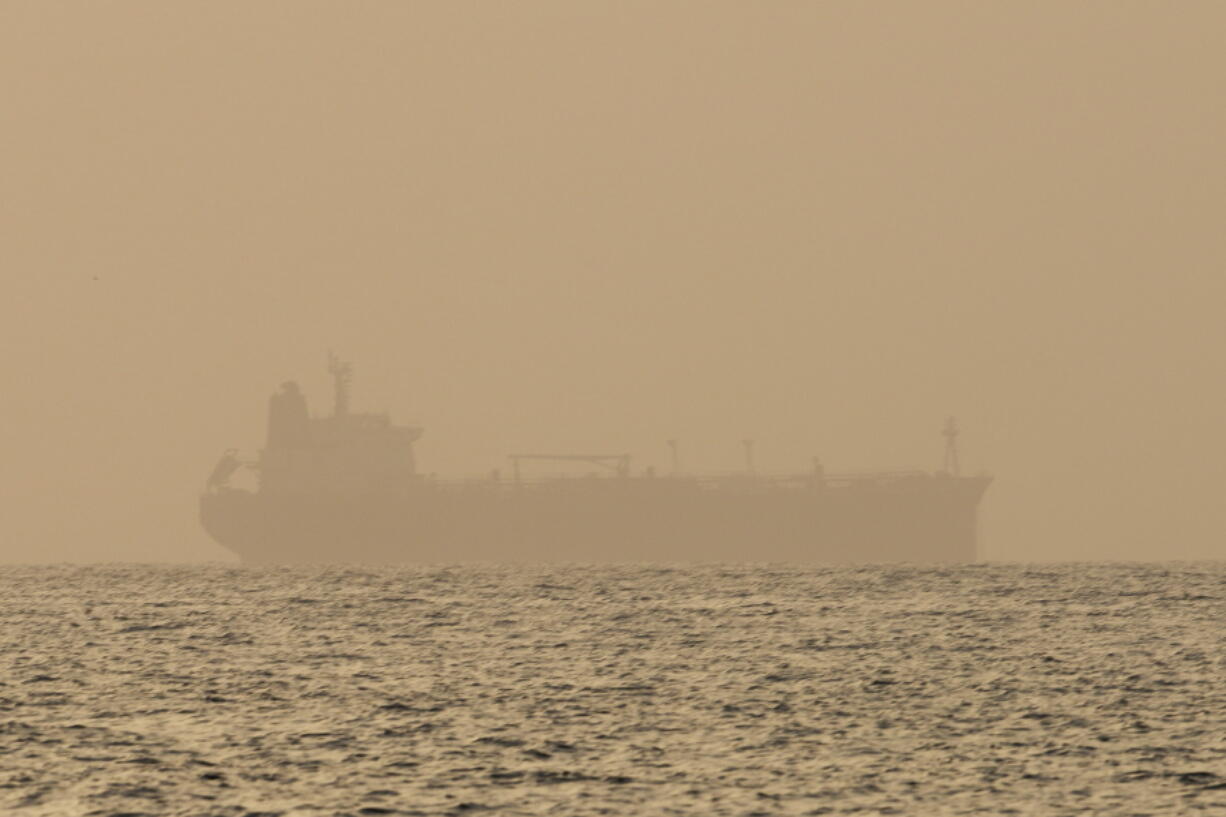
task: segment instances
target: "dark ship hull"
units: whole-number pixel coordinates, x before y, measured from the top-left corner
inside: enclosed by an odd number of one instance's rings
[[[273,494],[226,490],[203,495],[200,517],[210,536],[248,562],[432,562],[558,560],[580,562],[635,561],[966,562],[977,560],[977,505],[991,479],[913,474],[813,481],[804,477],[785,480],[745,477],[719,481],[682,478],[632,478],[564,479],[528,485],[492,482],[440,483],[425,481],[395,493]]]
[[[349,408],[350,366],[332,359],[336,403],[330,417],[312,417],[296,383],[287,381],[269,401],[267,444],[253,461],[228,450],[214,468],[199,506],[203,526],[214,539],[248,562],[437,562],[553,560],[576,562],[642,561],[965,562],[977,559],[976,510],[990,478],[959,478],[954,423],[947,423],[945,469],[937,474],[916,471],[830,476],[815,458],[809,473],[782,477],[755,474],[751,441],[746,440],[746,468],[740,475],[716,477],[683,476],[677,473],[677,441],[671,440],[674,476],[656,477],[653,469],[632,477],[629,455],[511,455],[513,477],[505,480],[496,470],[483,480],[445,481],[417,474],[413,445],[422,429],[395,425],[386,414],[353,413]],[[604,476],[521,480],[521,465],[541,460],[577,462],[606,470]],[[229,477],[245,467],[256,471],[259,486],[253,491],[232,488]]]

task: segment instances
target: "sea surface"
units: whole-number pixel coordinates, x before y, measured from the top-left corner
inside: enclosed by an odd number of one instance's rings
[[[1101,815],[1226,814],[1226,563],[828,567],[775,565],[450,567],[0,566],[0,815],[485,815],[1097,814]]]

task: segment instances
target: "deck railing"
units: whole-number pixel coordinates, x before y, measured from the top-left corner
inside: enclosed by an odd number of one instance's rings
[[[919,469],[859,471],[820,474],[813,472],[744,473],[738,472],[696,474],[619,476],[615,474],[571,475],[549,475],[518,479],[489,475],[483,477],[445,478],[429,475],[421,478],[425,484],[442,489],[474,489],[505,490],[550,488],[563,489],[631,484],[637,487],[658,486],[661,490],[678,489],[763,491],[782,490],[809,490],[885,483],[934,477],[932,472]]]

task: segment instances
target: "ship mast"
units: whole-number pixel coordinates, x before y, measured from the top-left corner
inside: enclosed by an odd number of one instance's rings
[[[955,418],[951,416],[947,418],[942,434],[946,439],[943,470],[953,476],[960,476],[960,465],[957,444],[958,430]]]
[[[349,388],[352,378],[353,369],[350,363],[341,361],[336,355],[329,352],[329,372],[332,376],[334,381],[334,417],[345,417],[349,412]]]

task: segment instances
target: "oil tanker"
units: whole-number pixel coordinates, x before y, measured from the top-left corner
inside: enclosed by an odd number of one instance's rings
[[[250,563],[538,561],[602,562],[771,561],[802,562],[967,562],[977,560],[977,510],[991,477],[959,474],[956,427],[951,419],[945,425],[945,460],[942,469],[827,473],[816,458],[804,473],[761,474],[752,465],[752,441],[745,441],[746,465],[742,472],[719,475],[682,474],[676,467],[676,441],[671,441],[674,470],[665,476],[650,468],[634,473],[625,454],[516,454],[509,457],[509,474],[497,469],[478,479],[442,479],[419,473],[413,451],[422,429],[393,423],[388,415],[350,411],[351,365],[331,359],[335,406],[329,416],[312,417],[298,384],[286,381],[270,399],[265,447],[253,458],[228,449],[209,475],[198,506],[203,527],[214,540]],[[581,476],[531,477],[539,461],[577,462],[596,471]],[[254,475],[254,486],[236,486],[235,476],[246,470]]]

